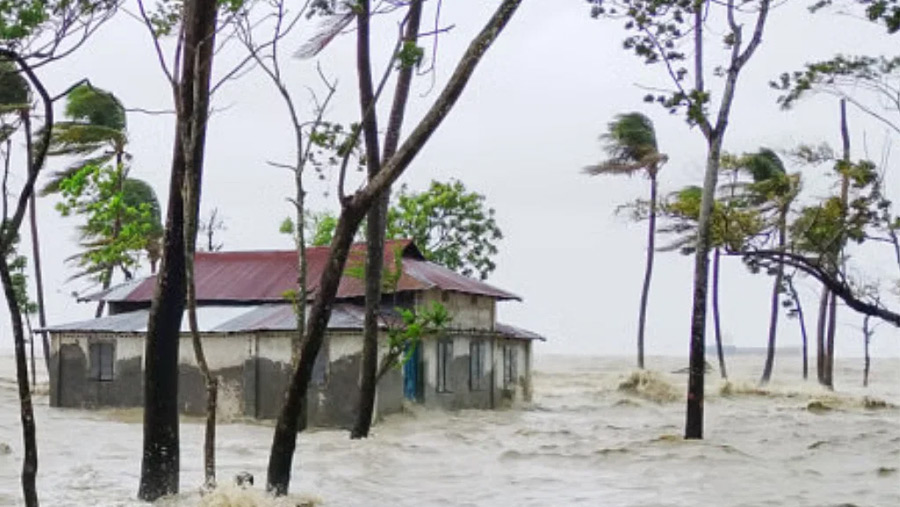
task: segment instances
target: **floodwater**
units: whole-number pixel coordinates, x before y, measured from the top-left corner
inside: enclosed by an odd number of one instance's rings
[[[218,452],[220,483],[245,470],[257,476],[257,487],[245,491],[229,486],[215,495],[200,496],[202,424],[196,419],[182,422],[182,496],[159,503],[168,506],[288,506],[306,502],[326,506],[548,506],[552,505],[629,506],[898,506],[900,498],[900,359],[874,359],[870,387],[862,388],[862,359],[838,360],[834,394],[800,379],[800,357],[779,357],[773,383],[763,391],[754,385],[763,363],[762,356],[736,356],[729,361],[735,382],[725,385],[714,372],[707,377],[706,440],[682,441],[686,376],[675,372],[687,365],[684,359],[652,357],[648,361],[651,372],[633,376],[630,358],[537,356],[534,403],[513,410],[444,412],[416,409],[393,416],[375,427],[372,439],[351,442],[344,431],[313,431],[300,435],[292,486],[297,496],[275,502],[260,493],[273,428],[264,424],[233,422],[219,426]],[[39,492],[44,506],[134,506],[140,464],[141,428],[139,411],[90,411],[48,408],[46,396],[38,396],[36,413],[40,454]],[[0,506],[21,505],[18,476],[21,465],[21,434],[10,357],[0,357],[0,448],[8,444],[8,453],[0,449]]]

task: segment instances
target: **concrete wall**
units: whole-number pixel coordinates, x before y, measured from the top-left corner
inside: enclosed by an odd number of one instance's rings
[[[418,294],[416,305],[428,305],[434,302],[439,302],[446,308],[452,317],[449,327],[453,329],[466,330],[472,330],[493,331],[495,327],[495,309],[496,301],[492,298],[449,291],[442,291],[438,289],[432,289]]]

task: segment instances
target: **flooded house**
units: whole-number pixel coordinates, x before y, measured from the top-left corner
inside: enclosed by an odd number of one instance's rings
[[[386,241],[384,269],[401,269],[395,288],[384,294],[383,307],[388,314],[396,307],[415,308],[441,301],[452,320],[439,334],[424,337],[402,367],[389,371],[377,385],[376,418],[400,410],[406,402],[447,409],[504,407],[531,398],[532,344],[542,336],[496,321],[496,304],[521,299],[510,293],[427,261],[411,240]],[[298,317],[286,294],[297,287],[297,255],[296,251],[197,252],[195,266],[199,326],[207,359],[220,384],[219,404],[226,417],[276,418],[291,371],[291,340],[297,333]],[[84,299],[85,303],[104,301],[109,314],[100,318],[47,327],[52,347],[51,405],[58,407],[138,407],[142,405],[145,336],[155,276],[125,283]],[[325,338],[315,365],[305,408],[308,426],[346,427],[352,425],[358,397],[364,312],[364,283],[359,277],[343,276]],[[205,409],[204,381],[196,363],[185,317],[179,347],[179,403],[183,413],[200,415]],[[313,295],[329,253],[326,247],[307,249],[308,291]],[[350,262],[363,262],[365,244],[353,246]],[[379,357],[387,351],[387,324],[381,325]]]

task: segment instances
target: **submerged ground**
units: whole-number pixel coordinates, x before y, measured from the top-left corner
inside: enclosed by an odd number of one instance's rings
[[[687,362],[676,358],[648,358],[649,373],[633,375],[631,359],[551,356],[537,355],[534,404],[516,410],[445,413],[417,410],[393,416],[376,427],[372,439],[351,442],[344,431],[316,431],[301,435],[292,487],[299,495],[285,502],[265,501],[260,493],[272,431],[266,424],[231,423],[220,426],[218,452],[220,481],[227,482],[238,472],[249,471],[257,477],[257,490],[225,489],[220,495],[201,499],[196,492],[201,480],[202,425],[193,419],[182,424],[182,497],[165,501],[164,505],[295,505],[298,499],[310,499],[320,505],[495,506],[599,505],[610,506],[900,506],[900,359],[875,359],[869,388],[862,389],[862,359],[839,360],[836,366],[837,392],[830,393],[800,379],[800,357],[778,357],[773,385],[763,391],[754,387],[764,359],[760,356],[736,356],[728,363],[735,381],[724,385],[713,371],[707,378],[706,441],[681,441],[686,377],[678,372]],[[141,428],[139,411],[89,411],[48,408],[46,395],[36,398],[40,460],[39,490],[44,506],[143,506],[135,500],[140,463]],[[20,505],[21,436],[11,357],[0,357],[0,505]]]

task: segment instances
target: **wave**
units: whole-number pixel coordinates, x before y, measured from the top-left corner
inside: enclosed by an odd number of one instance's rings
[[[663,377],[660,373],[648,370],[641,370],[633,372],[618,384],[618,391],[626,393],[644,399],[658,403],[674,402],[680,399],[682,395],[681,390],[677,388]]]
[[[299,495],[290,495],[283,497],[273,497],[260,489],[239,487],[234,485],[221,485],[210,491],[203,491],[181,494],[158,501],[154,505],[158,507],[182,507],[188,505],[199,507],[314,507],[323,504],[322,500],[314,497]]]

